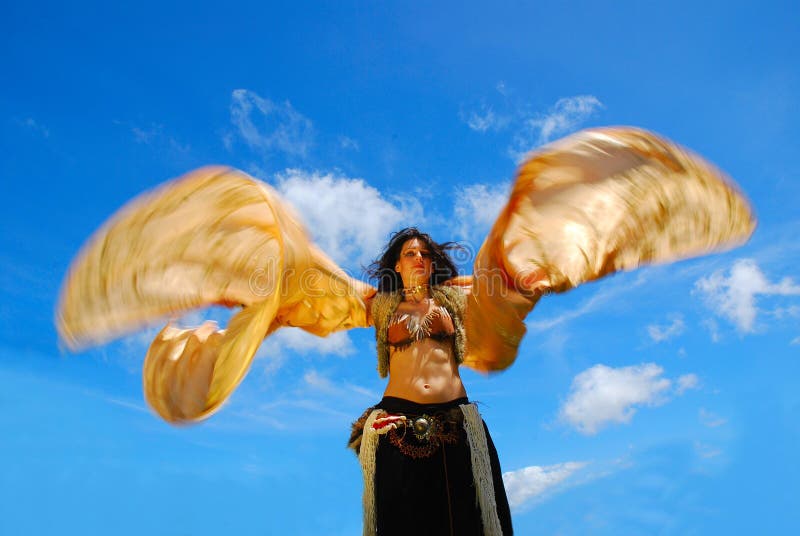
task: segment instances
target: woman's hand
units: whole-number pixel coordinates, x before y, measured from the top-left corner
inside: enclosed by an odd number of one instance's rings
[[[399,422],[405,424],[406,416],[400,415],[387,414],[384,416],[376,419],[373,424],[373,429],[379,434],[383,434],[387,433],[391,430],[397,428]]]

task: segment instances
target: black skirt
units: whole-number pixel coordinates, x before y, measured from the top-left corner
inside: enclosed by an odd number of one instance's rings
[[[483,536],[484,532],[474,484],[470,450],[462,416],[461,422],[451,423],[445,438],[431,453],[425,450],[427,440],[418,441],[413,433],[404,433],[400,442],[397,433],[381,435],[376,453],[375,494],[377,530],[378,536],[407,535],[428,535]],[[458,405],[470,403],[464,398],[441,404],[420,404],[394,397],[385,397],[376,407],[390,413],[410,416],[433,415],[461,415]],[[511,516],[496,450],[484,422],[498,517],[505,536],[512,534]]]

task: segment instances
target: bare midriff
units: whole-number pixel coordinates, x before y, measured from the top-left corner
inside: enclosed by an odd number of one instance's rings
[[[441,341],[430,338],[424,338],[403,349],[390,349],[389,381],[383,396],[397,397],[420,403],[438,403],[451,401],[466,396],[466,392],[460,377],[458,367],[455,359],[451,340]]]

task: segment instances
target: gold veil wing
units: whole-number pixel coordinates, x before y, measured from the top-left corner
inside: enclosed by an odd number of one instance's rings
[[[290,207],[270,187],[232,168],[210,167],[194,171],[136,199],[121,209],[89,240],[71,266],[63,286],[55,320],[61,337],[71,349],[99,344],[163,318],[210,305],[243,306],[223,331],[208,323],[194,329],[180,329],[168,323],[156,337],[145,358],[143,383],[146,401],[168,422],[188,422],[203,419],[219,408],[244,377],[263,338],[282,326],[297,326],[322,337],[336,330],[369,325],[367,303],[376,289],[348,276],[312,244]],[[698,156],[654,134],[631,128],[606,128],[580,132],[537,150],[521,167],[509,199],[476,257],[473,275],[450,282],[465,289],[467,349],[464,364],[481,371],[503,370],[512,364],[525,331],[525,319],[543,293],[565,291],[605,275],[650,263],[671,261],[744,243],[756,225],[747,201],[721,172]]]
[[[544,293],[562,292],[620,270],[629,270],[646,264],[668,262],[734,246],[745,242],[756,226],[749,204],[722,172],[697,155],[655,134],[628,127],[585,130],[536,150],[520,168],[511,195],[476,257],[466,314],[467,355],[463,364],[482,371],[502,370],[513,364],[525,327],[524,319]]]
[[[273,189],[235,169],[209,166],[192,172],[130,202],[109,219],[85,245],[68,270],[57,309],[56,322],[61,339],[73,350],[104,342],[168,316],[216,304],[243,307],[222,331],[207,323],[197,329],[179,329],[168,323],[154,340],[145,358],[143,383],[146,400],[168,422],[184,422],[202,419],[217,410],[244,377],[263,338],[281,326],[298,326],[321,337],[337,330],[368,325],[365,302],[374,292],[373,288],[348,276],[311,242],[292,210]]]

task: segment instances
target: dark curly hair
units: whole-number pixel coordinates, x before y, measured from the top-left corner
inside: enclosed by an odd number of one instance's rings
[[[403,284],[400,274],[395,271],[395,266],[399,258],[403,244],[410,239],[417,238],[423,241],[430,251],[432,271],[429,283],[433,285],[438,285],[458,275],[458,271],[448,252],[455,249],[464,249],[460,245],[454,242],[437,243],[426,233],[420,231],[414,227],[408,227],[393,234],[383,252],[366,270],[370,278],[378,281],[378,292],[393,292],[402,288]]]

